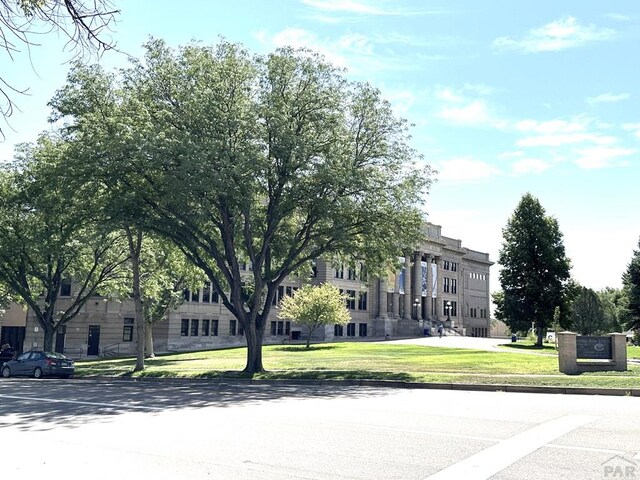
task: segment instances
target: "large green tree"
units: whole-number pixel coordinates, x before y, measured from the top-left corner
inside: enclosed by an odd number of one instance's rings
[[[125,277],[122,268],[128,257],[123,237],[101,229],[92,219],[88,192],[79,190],[71,196],[61,182],[60,170],[68,167],[67,144],[56,139],[42,137],[36,146],[25,146],[14,163],[4,167],[0,176],[0,275],[0,282],[4,283],[15,297],[31,309],[44,333],[44,348],[51,351],[56,331],[77,316],[87,301],[96,294],[116,291]],[[63,291],[70,281],[72,285],[68,291]],[[60,298],[63,293],[66,298],[61,303]]]
[[[370,272],[381,272],[402,250],[419,242],[423,216],[419,209],[432,179],[430,167],[419,168],[420,157],[409,147],[408,124],[394,116],[389,105],[371,85],[347,82],[342,73],[311,52],[283,49],[266,56],[253,56],[238,45],[222,42],[213,48],[192,44],[174,51],[158,40],[146,44],[146,57],[126,72],[116,86],[113,78],[96,70],[71,73],[69,84],[51,103],[76,140],[90,146],[94,153],[84,159],[99,168],[128,169],[137,173],[136,191],[145,209],[147,225],[176,242],[194,264],[204,271],[226,307],[242,324],[248,345],[245,372],[262,371],[262,337],[280,282],[318,257],[346,256],[366,262]],[[103,122],[104,99],[125,106]],[[244,275],[240,265],[251,262],[250,276]],[[129,151],[128,159],[109,154],[114,151]]]
[[[629,314],[627,308],[627,298],[625,290],[608,287],[597,292],[599,298],[603,308],[607,329],[612,332],[622,332],[629,319]]]
[[[332,324],[345,325],[350,321],[351,317],[345,302],[350,298],[346,295],[341,293],[337,286],[326,283],[319,285],[305,285],[296,291],[293,296],[285,297],[279,307],[278,317],[291,320],[300,325],[306,326],[308,335],[306,347],[309,348],[313,332],[319,327]]]
[[[498,261],[502,268],[499,277],[504,296],[501,308],[502,314],[511,331],[528,330],[533,324],[537,338],[537,345],[541,347],[546,329],[552,324],[555,307],[563,307],[570,279],[570,260],[566,257],[561,232],[556,219],[547,215],[540,202],[528,192],[522,198],[503,230],[503,241]]]
[[[570,308],[572,325],[574,330],[583,335],[592,335],[605,332],[607,325],[603,307],[600,299],[596,292],[591,289],[584,287],[579,287],[578,293],[572,303]]]
[[[638,250],[633,250],[633,255],[627,269],[622,276],[623,286],[627,299],[627,312],[628,316],[626,328],[636,331],[636,335],[640,330],[640,240],[638,246]]]

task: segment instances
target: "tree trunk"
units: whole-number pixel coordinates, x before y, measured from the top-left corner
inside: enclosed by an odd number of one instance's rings
[[[44,339],[43,350],[49,352],[53,351],[54,345],[55,330],[48,323],[44,329],[43,327],[44,335]]]
[[[136,364],[133,371],[142,371],[145,367],[144,363],[145,347],[145,324],[142,301],[140,282],[140,256],[142,241],[142,232],[138,230],[135,234],[135,240],[130,226],[125,226],[128,241],[132,267],[133,281],[133,294],[135,313],[135,323],[137,327],[137,347]]]
[[[153,323],[149,322],[146,326],[145,335],[145,350],[146,358],[154,358],[155,356],[153,344]]]
[[[243,372],[250,374],[266,371],[265,370],[262,363],[262,345],[264,329],[258,329],[253,321],[245,327],[245,334],[247,345],[247,360],[245,368]]]
[[[537,339],[536,343],[536,347],[538,347],[542,348],[543,346],[543,334],[544,330],[543,327],[539,326],[536,329]]]

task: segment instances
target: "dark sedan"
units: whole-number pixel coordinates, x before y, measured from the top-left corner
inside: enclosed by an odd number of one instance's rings
[[[32,376],[36,378],[40,378],[44,376],[56,376],[64,378],[68,378],[74,373],[75,367],[73,360],[59,353],[54,352],[36,351],[28,351],[18,356],[16,359],[7,361],[1,368],[1,373],[4,378],[8,378],[12,376]]]

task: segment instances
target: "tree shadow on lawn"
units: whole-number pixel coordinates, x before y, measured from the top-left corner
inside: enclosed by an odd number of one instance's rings
[[[304,345],[299,345],[297,346],[270,347],[269,350],[274,351],[297,352],[312,352],[326,350],[332,350],[337,348],[337,345],[312,345],[308,348]]]
[[[556,351],[555,346],[551,345],[544,345],[541,347],[535,345],[512,343],[505,344],[500,344],[499,347],[505,347],[505,350],[512,349],[530,351],[534,352],[555,353]]]

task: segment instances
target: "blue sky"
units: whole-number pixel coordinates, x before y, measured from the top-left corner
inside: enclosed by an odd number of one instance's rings
[[[241,43],[254,52],[265,53],[284,45],[316,49],[354,80],[367,81],[379,88],[398,113],[412,123],[413,146],[440,172],[425,205],[431,222],[442,225],[444,235],[462,239],[464,246],[489,253],[496,261],[502,237],[501,231],[525,191],[537,196],[548,213],[558,219],[575,280],[591,288],[617,287],[640,237],[640,131],[640,65],[636,59],[640,38],[640,2],[568,1],[454,1],[288,0],[184,1],[178,9],[175,1],[157,0],[150,2],[114,0],[121,18],[111,34],[121,49],[134,56],[141,54],[140,46],[151,34],[177,46],[193,39],[214,44],[220,36]],[[13,97],[20,108],[2,127],[7,140],[0,144],[0,159],[11,157],[12,144],[32,140],[47,127],[47,102],[66,77],[64,41],[49,34],[37,40],[44,44],[10,58],[0,55],[1,76],[18,88],[30,87],[29,96]],[[108,67],[125,66],[126,56],[110,51],[99,60]],[[499,289],[496,266],[492,271],[492,290]]]

